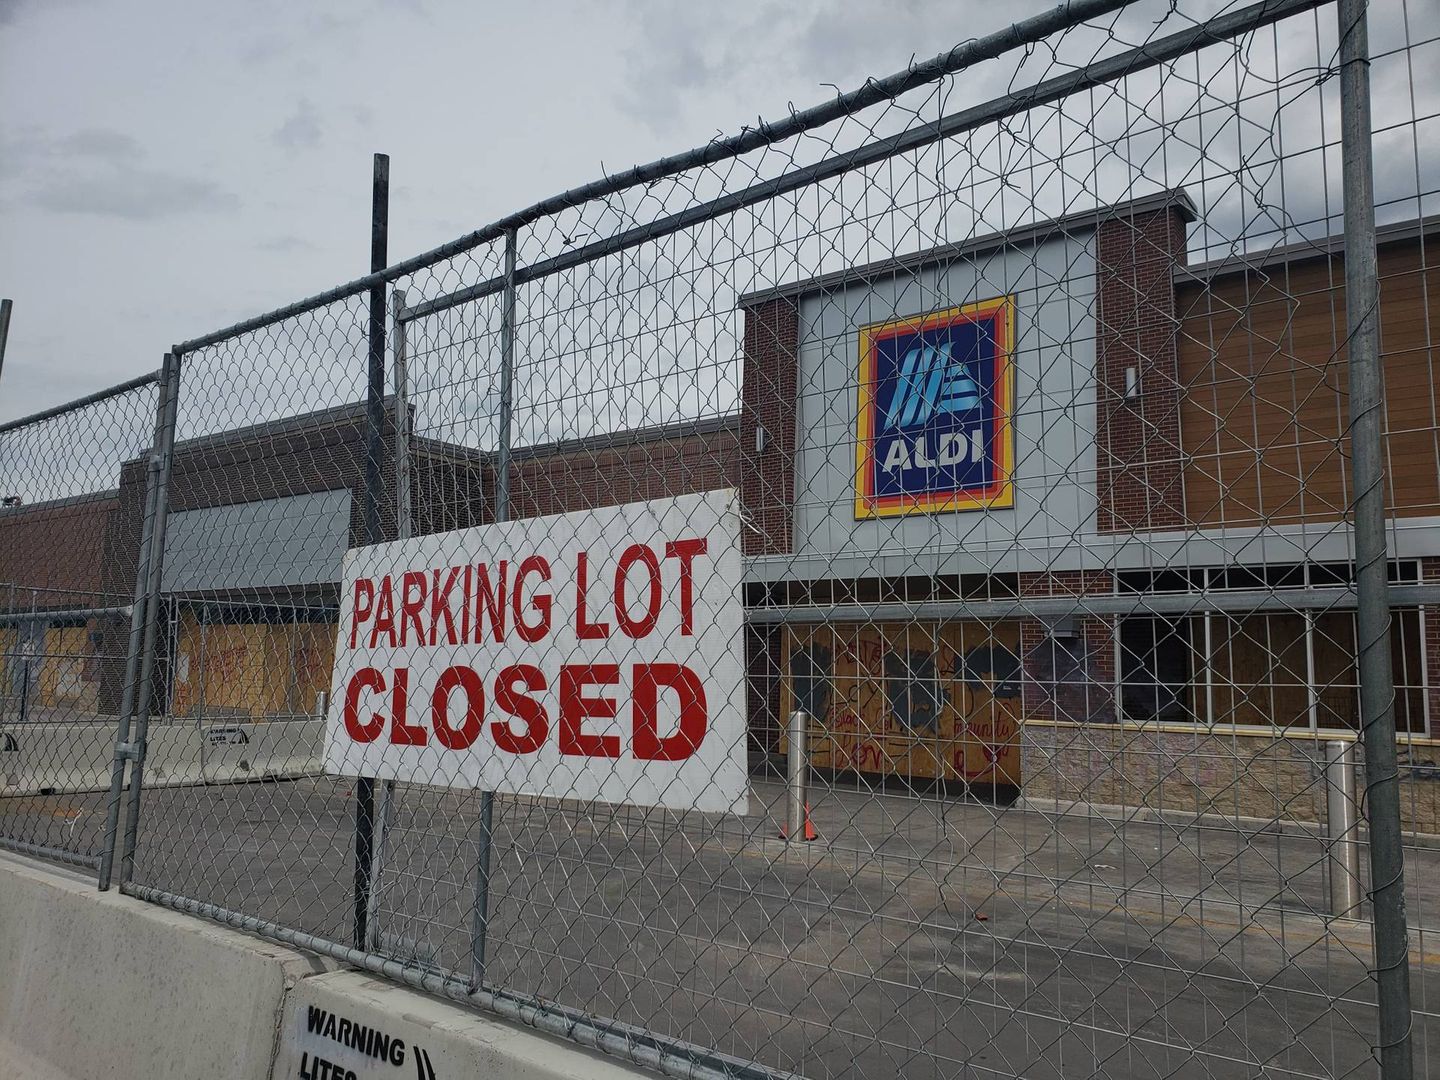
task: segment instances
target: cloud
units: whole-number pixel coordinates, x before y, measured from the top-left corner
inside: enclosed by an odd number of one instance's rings
[[[144,155],[139,143],[129,135],[107,128],[87,128],[55,141],[53,149],[58,156],[78,156],[91,157],[112,161],[135,161]]]
[[[190,213],[235,210],[240,204],[238,197],[208,180],[145,169],[125,168],[100,176],[66,176],[36,189],[29,198],[32,204],[57,213],[90,214],[134,221],[148,221]]]
[[[242,65],[249,68],[262,66],[280,58],[290,52],[290,43],[278,34],[268,33],[255,38],[242,47],[236,57]]]
[[[916,58],[925,59],[966,36],[973,24],[992,18],[978,0],[902,0],[869,8],[836,0],[770,0],[730,9],[726,33],[717,34],[705,5],[663,6],[631,0],[629,7],[633,44],[621,53],[629,83],[617,102],[626,112],[658,131],[672,128],[691,102],[706,95],[747,93],[754,86],[774,86],[779,72],[815,77],[800,105],[810,105],[834,93],[831,82],[851,90],[869,76],[886,75],[904,67],[911,59],[915,42],[933,43],[933,49],[922,45]],[[781,114],[774,101],[755,102],[770,109],[766,118]],[[750,118],[737,116],[732,128]]]
[[[75,7],[87,2],[87,0],[45,0],[41,4],[34,0],[0,0],[0,26],[17,24],[21,16],[35,10],[53,9],[60,6]]]
[[[675,126],[688,99],[734,74],[735,59],[724,55],[706,56],[701,42],[716,50],[718,38],[707,32],[708,9],[703,7],[635,5],[630,12],[635,31],[630,35],[633,44],[622,52],[621,58],[628,76],[625,87],[618,95],[618,104],[626,112],[657,131]],[[721,55],[728,50],[718,46]]]
[[[46,136],[37,128],[29,128],[0,142],[0,178],[23,175],[35,169],[54,168],[78,158],[115,162],[135,161],[143,156],[143,148],[132,137],[111,128],[87,128],[59,138]]]
[[[311,242],[293,234],[286,234],[268,238],[259,242],[256,246],[262,250],[280,253],[285,253],[302,250],[313,250],[315,246]]]
[[[320,144],[323,133],[318,112],[308,99],[302,98],[297,105],[295,112],[272,134],[272,141],[283,148],[292,151],[313,149]]]
[[[56,213],[92,215],[130,221],[150,221],[184,214],[233,210],[241,204],[238,197],[211,180],[147,167],[145,146],[129,134],[110,128],[94,127],[55,137],[42,136],[32,129],[0,145],[0,178],[25,184],[17,197],[30,205]]]

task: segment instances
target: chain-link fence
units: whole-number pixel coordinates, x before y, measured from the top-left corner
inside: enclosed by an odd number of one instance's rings
[[[97,783],[47,785],[0,797],[2,845],[103,861],[102,881],[506,1014],[680,1076],[1338,1077],[1424,1073],[1437,1028],[1427,936],[1437,917],[1440,426],[1432,341],[1440,96],[1425,75],[1440,54],[1435,10],[1412,0],[1370,14],[1359,1],[1276,0],[1193,15],[1119,0],[1078,0],[817,108],[548,200],[436,251],[174,350],[157,384],[0,432],[0,461],[23,503],[0,511],[4,736],[105,725]],[[125,414],[127,435],[66,442],[96,408]]]
[[[20,422],[0,425],[0,645],[0,847],[97,867],[103,850],[105,810],[100,794],[111,787],[118,715],[133,710],[139,670],[126,662],[139,654],[135,571],[122,575],[111,557],[116,551],[140,546],[143,511],[129,516],[120,510],[119,488],[133,472],[143,488],[157,425],[156,377],[150,376]]]

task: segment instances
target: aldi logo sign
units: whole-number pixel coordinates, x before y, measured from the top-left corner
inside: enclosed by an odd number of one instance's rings
[[[859,519],[1012,506],[1013,434],[1010,421],[1014,394],[1012,360],[1014,298],[1004,297],[923,316],[869,326],[860,331],[857,472],[855,514]]]

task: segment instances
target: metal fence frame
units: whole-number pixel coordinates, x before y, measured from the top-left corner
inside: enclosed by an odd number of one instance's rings
[[[365,532],[371,544],[380,540],[381,439],[385,421],[386,336],[392,332],[398,417],[404,414],[404,334],[410,323],[486,296],[502,296],[499,440],[495,521],[507,520],[517,287],[940,139],[945,139],[1328,4],[1332,0],[1264,0],[1168,37],[1014,93],[531,264],[518,267],[517,230],[559,211],[794,137],[995,56],[1125,7],[1131,0],[1074,0],[1055,9],[808,110],[555,196],[415,258],[387,266],[385,232],[388,162],[377,157],[371,272],[343,286],[172,347],[160,371],[0,426],[0,434],[154,383],[158,390],[135,596],[125,612],[130,616],[125,679],[107,807],[104,850],[99,859],[0,836],[0,848],[93,868],[103,891],[116,883],[127,895],[238,927],[512,1019],[679,1077],[762,1077],[773,1071],[486,984],[486,911],[491,841],[490,802],[487,794],[475,843],[476,890],[470,978],[436,975],[386,957],[371,932],[370,889],[383,854],[389,786],[382,786],[377,806],[373,779],[358,782],[355,802],[354,941],[348,945],[133,881],[159,618],[169,479],[185,355],[342,300],[368,294],[367,458],[364,489]],[[1369,833],[1380,1028],[1377,1042],[1384,1080],[1406,1080],[1413,1075],[1408,955],[1389,605],[1440,604],[1440,584],[1392,585],[1387,580],[1381,373],[1365,0],[1336,0],[1340,32],[1347,304],[1357,585],[1279,596],[1274,591],[940,602],[752,611],[754,625],[821,623],[843,619],[1002,619],[1018,615],[1187,614],[1215,611],[1354,609],[1358,613],[1364,746],[1369,780],[1363,814]],[[504,243],[504,274],[409,307],[398,290],[387,305],[386,288],[408,275],[495,240]],[[409,489],[401,434],[401,491]],[[1343,744],[1331,754],[1340,762],[1348,753]],[[1349,835],[1353,820],[1331,836]]]

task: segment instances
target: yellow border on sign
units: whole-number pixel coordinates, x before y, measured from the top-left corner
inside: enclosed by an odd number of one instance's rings
[[[1013,477],[1014,439],[1012,416],[1014,393],[1014,367],[1012,359],[1016,299],[1011,295],[951,308],[924,316],[906,318],[862,327],[859,332],[859,370],[857,404],[857,438],[855,496],[855,516],[858,520],[914,514],[1012,507],[1014,503]],[[866,491],[867,482],[873,475],[875,347],[877,339],[904,332],[914,333],[962,321],[976,322],[993,315],[997,332],[996,353],[996,430],[999,446],[996,461],[996,480],[985,495],[959,492],[890,496],[878,499]]]

